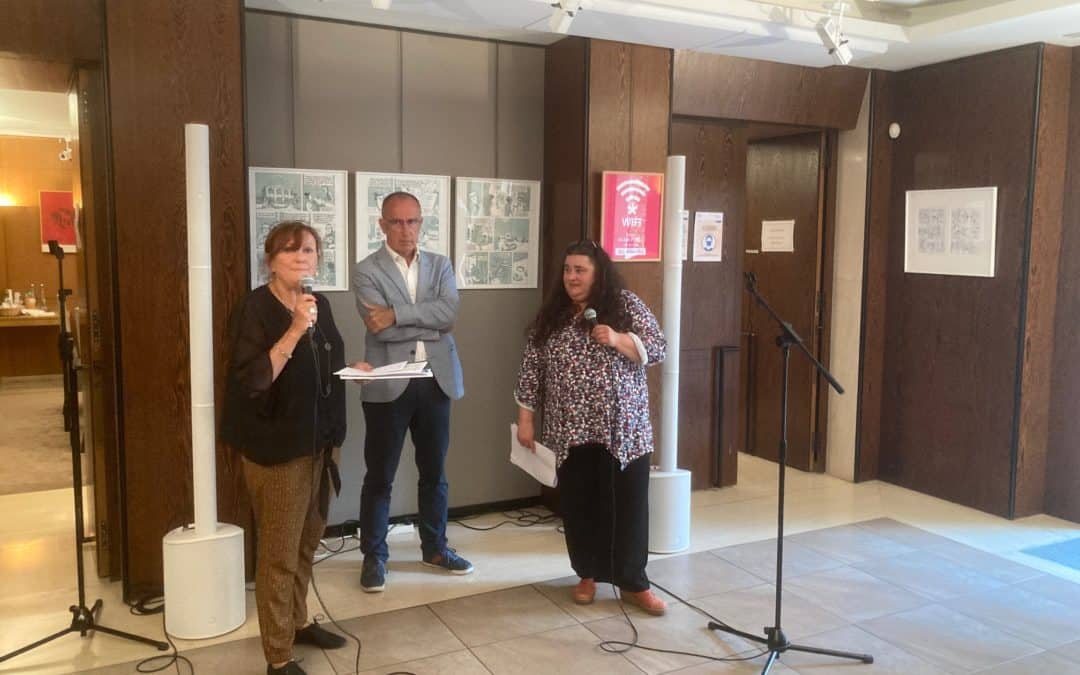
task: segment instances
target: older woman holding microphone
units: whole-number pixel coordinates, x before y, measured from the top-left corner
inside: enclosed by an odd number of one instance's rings
[[[562,284],[554,288],[530,326],[515,395],[518,406],[518,441],[525,447],[534,448],[534,414],[541,410],[543,429],[539,439],[557,454],[560,502],[570,563],[581,580],[571,594],[579,605],[593,602],[597,580],[618,585],[623,599],[656,616],[665,613],[666,603],[652,591],[646,574],[648,531],[648,486],[653,438],[644,368],[665,359],[666,341],[653,314],[637,296],[626,289],[608,254],[592,241],[582,240],[565,249]]]
[[[330,649],[345,646],[344,638],[308,621],[306,599],[315,551],[325,530],[331,481],[339,488],[335,455],[347,434],[344,383],[332,374],[344,365],[344,342],[335,324],[328,301],[305,286],[315,274],[321,255],[321,242],[314,228],[301,221],[286,221],[275,226],[265,241],[265,259],[271,274],[270,282],[251,291],[235,308],[230,323],[231,349],[222,433],[224,440],[242,452],[243,473],[255,514],[257,542],[256,600],[267,674],[303,675],[304,671],[291,657],[294,642]]]

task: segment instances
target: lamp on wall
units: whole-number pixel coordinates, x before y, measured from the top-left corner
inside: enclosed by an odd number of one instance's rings
[[[392,0],[371,0],[372,7],[375,9],[385,10],[389,10],[391,5]]]
[[[552,5],[554,10],[549,20],[549,27],[551,31],[560,34],[566,34],[570,27],[576,14],[581,8],[581,0],[559,0]]]
[[[817,32],[828,52],[839,65],[847,65],[854,59],[847,40],[842,31],[842,21],[844,12],[847,6],[847,2],[833,2],[829,8],[829,14],[818,21],[816,28]]]
[[[10,193],[0,192],[0,207],[5,206],[15,206],[16,204],[14,197]]]

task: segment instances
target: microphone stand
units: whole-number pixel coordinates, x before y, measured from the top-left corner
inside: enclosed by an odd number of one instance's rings
[[[833,650],[791,643],[783,632],[781,626],[783,561],[785,474],[787,454],[787,418],[789,379],[788,374],[791,346],[795,345],[807,357],[817,370],[838,393],[843,394],[844,389],[818,360],[810,352],[789,323],[780,318],[758,291],[756,276],[750,271],[746,276],[746,288],[755,300],[780,326],[781,333],[776,339],[776,345],[781,349],[783,358],[781,409],[781,427],[778,468],[778,496],[775,601],[774,625],[764,628],[765,637],[747,633],[711,620],[707,625],[708,630],[719,630],[759,644],[767,645],[768,657],[761,675],[767,675],[781,654],[787,651],[798,651],[855,660],[871,665],[874,660],[872,655]]]
[[[48,243],[50,253],[57,258],[59,270],[59,289],[58,293],[60,325],[59,348],[63,369],[65,430],[69,432],[69,436],[72,458],[76,536],[75,537],[78,603],[69,607],[72,617],[70,625],[66,628],[1,656],[0,662],[5,661],[70,633],[77,633],[84,638],[96,631],[153,646],[160,650],[167,650],[169,644],[97,624],[97,616],[104,602],[98,598],[90,609],[86,605],[83,550],[82,545],[84,539],[81,452],[77,374],[74,362],[74,341],[66,322],[65,299],[72,291],[64,288],[62,262],[64,251],[55,239]]]

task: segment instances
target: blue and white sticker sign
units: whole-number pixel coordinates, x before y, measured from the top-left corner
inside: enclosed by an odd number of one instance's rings
[[[707,212],[699,211],[695,213],[694,246],[693,261],[698,262],[718,262],[722,261],[723,228],[724,212]]]

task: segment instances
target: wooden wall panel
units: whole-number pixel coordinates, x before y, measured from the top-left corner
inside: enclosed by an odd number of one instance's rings
[[[1071,49],[1070,91],[1071,96],[1068,120],[1067,169],[1065,173],[1063,229],[1059,269],[1052,376],[1052,392],[1049,425],[1045,513],[1080,522],[1080,415],[1076,414],[1080,397],[1080,314],[1080,47]]]
[[[602,172],[606,170],[630,170],[631,154],[631,63],[632,45],[599,40],[591,40],[589,46],[588,119],[587,194],[587,235],[598,242],[601,236]],[[650,169],[650,171],[661,171],[663,167]]]
[[[1068,130],[1071,60],[1071,52],[1067,47],[1044,46],[1041,67],[1036,156],[1032,203],[1022,362],[1021,400],[1018,431],[1012,516],[1020,517],[1042,513],[1045,498],[1050,403],[1053,366],[1054,331],[1057,297],[1065,180]]]
[[[211,189],[215,344],[226,344],[226,320],[236,300],[246,291],[245,162],[243,152],[242,7],[240,0],[213,2],[108,0],[109,89],[113,151],[117,261],[120,311],[128,318],[120,324],[127,532],[125,593],[131,597],[161,589],[161,540],[168,530],[191,521],[190,396],[188,347],[184,151],[184,122],[202,122],[210,124]],[[236,455],[221,451],[218,469],[219,518],[223,521],[244,524],[250,521]],[[216,400],[223,401],[224,349],[215,353]]]
[[[688,259],[683,266],[683,313],[681,336],[684,353],[693,350],[712,350],[718,346],[739,347],[741,340],[742,277],[746,203],[746,128],[740,122],[676,119],[672,122],[671,153],[686,156],[685,208],[693,214],[699,211],[722,211],[725,215],[721,263],[696,263]],[[711,430],[721,438],[692,438],[680,433],[680,454],[691,459],[695,488],[711,484],[718,469],[720,486],[735,484],[737,474],[737,451],[743,449],[742,436],[738,434],[739,386],[738,356],[736,351],[733,359],[729,358],[720,392],[715,392],[713,373],[720,367],[715,356],[705,372],[689,373],[686,362],[681,363],[680,415],[692,423],[683,426]],[[703,414],[690,415],[702,401],[709,401]],[[725,424],[718,429],[706,422],[720,416]],[[704,458],[716,462],[719,455],[720,467],[706,465]]]
[[[825,68],[814,68],[721,55],[679,50],[674,55],[672,114],[689,116],[746,120],[842,129],[852,129],[856,125],[869,71],[853,67],[836,66]]]
[[[101,61],[103,54],[103,23],[102,0],[0,0],[0,54],[68,63],[79,61]]]
[[[589,237],[599,241],[602,191],[602,171],[609,170],[665,172],[668,152],[671,50],[591,39],[589,51],[588,118],[588,182],[587,205]],[[628,288],[640,296],[659,319],[662,313],[662,264],[658,262],[630,262],[617,264]],[[650,406],[655,438],[659,426],[660,366],[647,370],[650,395]],[[653,462],[659,462],[658,451]]]
[[[544,106],[543,228],[542,234],[541,276],[546,295],[554,284],[561,283],[562,253],[568,243],[587,236],[586,199],[588,180],[587,166],[588,72],[589,41],[571,36],[550,46],[545,51]]]
[[[874,120],[874,142],[892,120],[901,123],[904,134],[894,143],[887,228],[886,303],[883,343],[864,343],[864,353],[883,352],[879,477],[903,486],[996,514],[1008,514],[1021,320],[1032,147],[1036,74],[1040,53],[1039,46],[1026,46],[893,74],[892,110]],[[904,194],[905,190],[973,187],[998,186],[996,273],[993,279],[903,273]],[[874,178],[872,202],[882,187]],[[1010,96],[987,96],[993,91],[1009,91]]]

